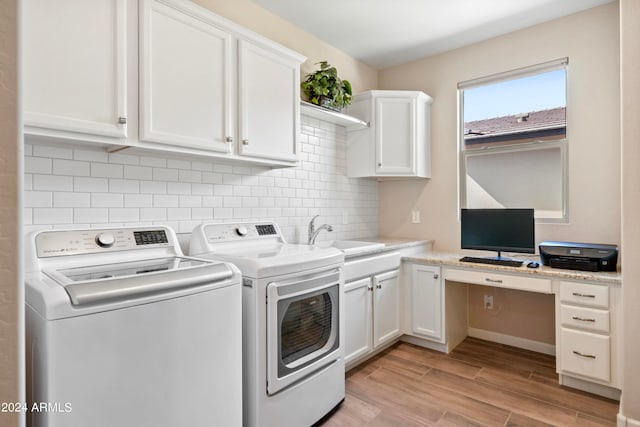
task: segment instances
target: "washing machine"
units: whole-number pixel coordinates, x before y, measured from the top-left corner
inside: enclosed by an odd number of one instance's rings
[[[271,222],[254,223],[204,224],[196,227],[192,233],[189,252],[193,256],[229,261],[239,268],[243,277],[243,313],[244,425],[254,427],[304,427],[316,423],[340,405],[345,395],[345,372],[343,344],[343,308],[344,282],[343,275],[344,255],[337,249],[287,243],[277,225]]]
[[[173,230],[163,225],[127,228],[50,230],[33,233],[26,240],[25,271],[27,400],[25,408],[29,425],[33,427],[113,427],[242,426],[241,275],[230,263],[184,257]]]

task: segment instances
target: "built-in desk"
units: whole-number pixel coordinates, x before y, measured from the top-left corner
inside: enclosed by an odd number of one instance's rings
[[[405,340],[423,346],[449,352],[469,334],[468,319],[468,284],[555,295],[555,346],[547,345],[556,356],[557,370],[562,384],[618,399],[621,386],[622,330],[621,295],[621,272],[590,272],[558,269],[542,266],[535,268],[526,267],[527,261],[520,267],[470,263],[458,261],[463,255],[431,252],[403,257],[407,277],[405,305]],[[504,343],[514,345],[512,340]],[[517,258],[528,260],[525,256]]]

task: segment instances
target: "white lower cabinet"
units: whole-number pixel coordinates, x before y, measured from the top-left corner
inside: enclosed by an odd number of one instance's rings
[[[428,266],[416,264],[411,264],[411,322],[410,333],[418,337],[425,338],[439,342],[444,343],[445,339],[444,328],[444,284],[439,267]]]
[[[396,269],[388,272],[379,274],[350,282],[345,285],[345,363],[347,364],[372,352],[379,347],[390,342],[402,335],[400,306],[401,302],[400,275],[400,270]]]
[[[373,303],[371,295],[373,287],[371,278],[367,278],[350,282],[345,285],[345,341],[345,363],[355,360],[367,354],[373,350],[372,321],[372,307]]]
[[[619,314],[617,309],[618,289],[607,285],[579,282],[560,281],[557,302],[557,357],[558,371],[560,375],[598,383],[619,388],[619,345],[617,340],[619,320]]]

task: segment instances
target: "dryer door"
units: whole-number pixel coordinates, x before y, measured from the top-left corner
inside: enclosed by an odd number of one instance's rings
[[[342,358],[342,347],[340,343],[340,309],[341,300],[340,272],[337,268],[317,274],[281,282],[271,282],[267,286],[267,393],[272,395],[320,369]]]

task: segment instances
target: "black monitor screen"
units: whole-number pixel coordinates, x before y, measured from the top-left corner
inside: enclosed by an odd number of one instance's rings
[[[461,249],[470,249],[526,253],[535,253],[534,209],[461,209]]]

